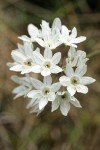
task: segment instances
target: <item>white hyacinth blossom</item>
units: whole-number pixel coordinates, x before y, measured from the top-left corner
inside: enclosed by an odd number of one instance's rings
[[[32,78],[31,80],[30,76],[22,77],[12,76],[11,78],[15,83],[19,84],[19,86],[13,89],[12,93],[17,95],[13,98],[15,99],[22,96],[26,97],[30,90],[32,90],[32,86],[31,82]]]
[[[32,72],[32,70],[34,63],[33,51],[33,47],[32,43],[30,43],[24,42],[24,45],[22,45],[18,44],[18,49],[12,51],[11,54],[14,61],[13,63],[8,63],[8,65],[10,68],[10,70],[18,72],[22,72],[20,73],[23,74],[27,73]],[[39,51],[38,47],[36,50],[37,51]]]
[[[65,116],[67,116],[68,113],[70,109],[70,103],[71,103],[76,107],[82,108],[81,107],[81,106],[79,102],[75,97],[70,95],[67,91],[62,91],[64,92],[57,92],[55,100],[52,102],[52,112],[56,110],[60,107],[60,109],[61,113]]]
[[[77,92],[85,94],[88,92],[88,87],[86,85],[90,84],[96,81],[94,80],[96,79],[90,78],[92,77],[83,76],[86,72],[87,71],[87,67],[86,65],[79,67],[78,66],[74,72],[74,69],[69,65],[67,65],[66,74],[66,76],[59,77],[61,78],[59,80],[60,82],[65,88],[66,86],[68,91],[71,95],[72,96]]]
[[[77,48],[77,45],[75,45],[86,40],[86,37],[85,36],[81,36],[77,37],[77,29],[74,27],[71,31],[69,30],[68,29],[66,26],[62,25],[62,28],[59,40],[60,41],[66,45],[71,46]]]
[[[48,47],[51,49],[54,49],[60,45],[61,45],[61,42],[59,40],[59,36],[61,28],[61,22],[59,18],[56,18],[53,23],[52,26],[52,28],[49,27],[49,23],[43,20],[42,21],[41,26],[41,30],[38,30],[34,25],[30,24],[28,27],[28,32],[31,37],[31,40],[35,39],[33,40],[38,43],[40,45],[45,48]]]
[[[72,67],[76,67],[81,66],[86,64],[86,62],[90,59],[86,58],[86,52],[85,52],[81,50],[75,50],[75,48],[74,47],[70,47],[69,51],[68,52],[68,59],[67,57],[66,62],[72,66]]]
[[[62,68],[57,65],[59,62],[61,58],[61,53],[59,52],[55,53],[52,57],[52,51],[48,48],[47,47],[44,51],[44,57],[38,52],[35,51],[34,54],[35,65],[33,67],[33,72],[37,73],[41,73],[42,76],[47,76],[51,74],[52,73],[56,74],[60,72],[62,72]]]
[[[70,104],[75,106],[81,108],[81,104],[74,96],[76,92],[85,94],[89,91],[87,85],[95,82],[95,79],[87,76],[84,76],[87,70],[87,61],[89,60],[86,56],[86,52],[82,50],[77,50],[77,44],[82,42],[86,40],[86,36],[81,36],[77,37],[77,30],[75,27],[70,31],[66,26],[62,24],[59,18],[55,18],[50,28],[49,23],[42,19],[39,30],[34,24],[28,24],[28,30],[29,38],[26,34],[19,37],[23,42],[23,45],[19,44],[17,49],[11,51],[11,55],[13,59],[13,62],[7,64],[10,70],[21,73],[24,77],[11,76],[11,78],[14,82],[18,84],[18,87],[14,88],[15,89],[11,92],[15,95],[14,99],[18,98],[23,96],[28,98],[28,103],[26,108],[30,109],[30,112],[40,114],[44,109],[48,103],[50,103],[52,112],[60,108],[61,113],[66,117],[70,109]],[[70,47],[68,52],[67,46]],[[32,45],[36,43],[36,45]]]
[[[36,90],[33,90],[29,92],[27,96],[30,98],[32,98],[29,105],[32,106],[30,105],[34,105],[34,102],[37,101],[38,101],[40,111],[42,109],[47,105],[48,101],[54,101],[56,94],[55,96],[55,92],[56,92],[60,89],[61,85],[59,82],[52,84],[52,80],[51,76],[46,76],[48,77],[44,77],[43,83],[40,81],[36,79],[34,79],[33,78],[32,83]]]

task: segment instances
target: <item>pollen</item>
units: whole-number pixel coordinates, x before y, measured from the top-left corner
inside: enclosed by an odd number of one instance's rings
[[[24,65],[27,66],[32,66],[32,61],[33,60],[29,59],[25,61],[24,60]]]
[[[44,63],[44,67],[48,69],[52,66],[51,65],[49,61],[48,61]]]

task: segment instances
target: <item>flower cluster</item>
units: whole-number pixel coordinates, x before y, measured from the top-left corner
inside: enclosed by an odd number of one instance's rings
[[[29,37],[25,35],[18,37],[23,41],[23,45],[19,44],[17,49],[12,51],[11,55],[14,61],[14,62],[8,64],[10,70],[18,72],[26,76],[22,77],[12,76],[12,80],[20,85],[12,91],[16,94],[15,98],[22,96],[29,98],[27,108],[29,108],[31,112],[35,112],[39,114],[45,107],[49,103],[51,103],[51,110],[52,112],[59,108],[61,112],[66,117],[70,109],[70,104],[75,106],[81,108],[80,102],[74,96],[76,92],[85,94],[88,92],[88,88],[86,85],[93,83],[96,80],[90,77],[84,76],[87,70],[87,64],[88,58],[86,58],[86,52],[80,50],[76,50],[77,44],[86,40],[86,36],[81,36],[77,37],[77,31],[75,27],[70,31],[65,25],[62,25],[60,19],[56,18],[53,22],[51,29],[49,23],[43,20],[40,26],[41,28],[39,29],[32,24],[28,24],[28,29]],[[38,48],[34,49],[34,43],[37,43],[41,49]],[[62,45],[64,50],[64,57],[62,57],[63,53],[62,48],[60,45]],[[70,48],[67,52],[67,45]],[[38,76],[34,75],[38,73]],[[35,78],[39,76],[39,79]],[[40,81],[41,77],[43,81]]]

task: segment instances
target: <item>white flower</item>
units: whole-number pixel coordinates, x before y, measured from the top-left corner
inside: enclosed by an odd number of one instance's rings
[[[14,89],[12,92],[14,94],[15,94],[17,95],[13,98],[15,99],[21,96],[22,96],[26,97],[30,90],[32,90],[32,87],[31,80],[30,76],[22,77],[12,76],[11,78],[15,83],[19,84],[19,86],[15,88]]]
[[[74,47],[78,48],[77,47],[77,45],[75,44],[82,42],[86,40],[86,37],[84,36],[77,37],[77,31],[75,27],[71,30],[73,31],[68,30],[68,28],[66,26],[62,25],[62,29],[61,34],[59,40],[60,41],[66,45]]]
[[[19,37],[17,37],[25,42],[27,42],[32,43],[33,41],[31,38],[25,35],[23,35]]]
[[[36,42],[40,45],[45,48],[48,47],[51,49],[54,49],[63,43],[59,41],[59,36],[61,29],[61,22],[59,18],[55,18],[57,19],[54,19],[52,26],[52,28],[49,27],[49,23],[43,20],[42,19],[41,29],[40,36],[39,36],[36,38],[35,39]],[[32,38],[34,34],[32,30],[32,26],[33,25],[29,26],[28,30],[31,37]]]
[[[66,76],[59,77],[61,78],[59,79],[61,84],[66,87],[67,87],[68,92],[71,94],[72,97],[76,92],[76,91],[82,93],[86,94],[88,91],[88,90],[87,86],[84,86],[90,84],[96,81],[94,80],[96,79],[94,79],[90,77],[86,77],[88,76],[83,77],[83,76],[86,72],[87,71],[87,67],[86,65],[79,67],[78,66],[74,72],[73,68],[69,65],[67,65]]]
[[[37,113],[38,116],[44,109],[44,108],[40,110],[39,107],[39,99],[38,99],[34,101],[34,99],[30,99],[29,98],[28,103],[26,107],[28,109],[30,109],[30,113]]]
[[[68,59],[67,57],[66,62],[70,64],[72,67],[75,67],[78,66],[76,67],[80,66],[85,65],[85,63],[90,59],[86,58],[86,52],[85,52],[81,50],[75,50],[75,48],[74,47],[70,47],[69,51],[68,52]]]
[[[30,43],[24,42],[24,45],[22,45],[18,44],[18,48],[17,50],[13,50],[11,54],[14,61],[13,63],[8,63],[8,65],[10,68],[10,70],[14,71],[21,72],[21,74],[23,74],[27,73],[32,72],[32,68],[34,64],[33,54],[33,50],[32,43]],[[38,48],[37,47],[36,51],[40,50]]]
[[[76,107],[82,108],[81,107],[81,106],[79,102],[75,97],[70,95],[67,91],[62,91],[64,92],[57,92],[55,100],[52,102],[52,112],[58,109],[59,106],[60,108],[61,113],[65,116],[67,116],[68,113],[70,109],[70,103],[71,103]]]
[[[56,65],[59,63],[59,62],[61,58],[61,53],[59,52],[55,53],[52,57],[52,51],[48,48],[47,47],[44,51],[44,57],[38,52],[35,51],[34,54],[34,59],[36,64],[33,66],[33,72],[37,73],[41,73],[41,75],[46,76],[50,75],[52,73],[56,74],[62,71],[62,70],[63,69]]]
[[[52,101],[54,100],[56,95],[55,96],[55,92],[57,92],[60,88],[61,84],[59,82],[52,84],[50,83],[52,83],[52,79],[51,76],[46,76],[48,77],[44,77],[44,79],[43,83],[40,81],[36,79],[34,79],[33,78],[32,83],[36,90],[33,90],[29,92],[27,96],[30,98],[32,98],[29,105],[28,105],[29,107],[35,104],[33,103],[36,101],[37,101],[39,105],[39,110],[41,110],[47,105],[48,101]]]
[[[28,27],[28,32],[30,36],[31,37],[29,37],[25,35],[20,36],[19,39],[20,39],[27,42],[35,42],[36,37],[37,38],[41,38],[41,30],[40,30],[35,26],[33,24],[29,24]]]

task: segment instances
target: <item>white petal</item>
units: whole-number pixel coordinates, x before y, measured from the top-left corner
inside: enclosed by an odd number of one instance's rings
[[[76,52],[74,47],[70,47],[69,51],[68,52],[68,57],[75,57],[75,54]]]
[[[52,25],[52,30],[54,33],[54,30],[58,28],[60,31],[61,27],[61,22],[59,18],[55,18]]]
[[[60,109],[61,111],[64,116],[68,116],[67,115],[70,109],[70,105],[69,102],[63,101],[62,102],[60,106]]]
[[[70,78],[65,76],[63,76],[59,78],[59,80],[62,86],[63,85],[65,87],[69,85],[70,81]]]
[[[27,68],[23,68],[21,72],[21,74],[26,74],[31,72],[31,67]]]
[[[25,35],[20,36],[22,37],[17,37],[20,39],[26,42],[32,42],[31,38],[30,38]]]
[[[62,25],[62,35],[69,35],[69,31],[68,28],[64,25]]]
[[[39,94],[39,90],[34,90],[30,91],[27,95],[28,97],[33,98],[38,94]]]
[[[86,37],[85,36],[81,36],[79,37],[78,37],[72,40],[72,43],[78,43],[82,42],[86,40]]]
[[[33,49],[33,47],[32,43],[26,42],[25,41],[24,46],[25,55],[29,57],[32,57],[33,51],[32,47]]]
[[[77,31],[75,27],[72,29],[72,32],[70,36],[73,38],[75,38],[77,35]]]
[[[70,64],[67,64],[66,69],[66,74],[69,78],[70,77],[74,74],[74,71]]]
[[[28,103],[26,108],[28,109],[28,108],[32,107],[34,103],[34,102],[38,99],[34,97],[34,98],[31,99]]]
[[[56,96],[54,92],[50,92],[50,94],[48,96],[48,101],[54,101],[55,97]]]
[[[68,86],[67,89],[71,96],[73,96],[76,92],[76,91],[75,87],[71,86]]]
[[[52,51],[48,48],[47,47],[44,51],[44,58],[47,59],[51,59],[52,57]]]
[[[41,66],[39,65],[34,65],[31,70],[32,70],[32,72],[36,73],[40,73],[41,71]]]
[[[61,58],[61,53],[59,52],[57,53],[55,53],[52,58],[52,62],[54,65],[58,64]]]
[[[92,83],[96,81],[96,80],[90,77],[82,77],[80,83],[84,85],[87,85]]]
[[[34,58],[34,59],[36,63],[41,65],[43,63],[44,59],[44,58],[39,52],[35,51],[33,52]]]
[[[43,78],[45,79],[43,81],[45,85],[51,85],[52,81],[52,77],[51,76],[47,76]]]
[[[43,47],[46,47],[47,46],[44,41],[38,38],[35,39],[35,40],[37,43]]]
[[[34,78],[31,78],[30,81],[34,88],[39,89],[41,89],[43,86],[44,85],[41,81]]]
[[[20,52],[16,50],[13,50],[11,53],[11,54],[13,58],[16,62],[21,62],[27,58]]]
[[[86,86],[82,85],[77,85],[76,88],[77,92],[86,94],[88,92],[88,88]]]
[[[50,47],[50,49],[55,49],[60,45],[63,43],[61,41],[57,41],[53,43]]]
[[[33,39],[39,36],[39,32],[37,26],[36,28],[33,24],[29,24],[28,27],[28,32],[29,34]]]
[[[52,112],[56,110],[57,108],[58,110],[59,104],[59,103],[57,99],[53,101],[52,104],[52,111],[51,109]]]
[[[44,69],[46,70],[42,70],[41,73],[42,76],[47,76],[51,74],[51,73],[50,69]]]
[[[44,108],[48,102],[46,98],[42,98],[41,100],[40,98],[39,107],[40,110]]]
[[[60,72],[62,72],[62,68],[58,66],[54,66],[51,68],[51,72],[55,74],[56,74]]]
[[[73,96],[74,97],[70,97],[73,99],[70,100],[70,104],[71,103],[76,107],[82,108],[81,107],[83,106],[81,106],[79,101]]]
[[[22,70],[22,65],[18,64],[16,65],[11,67],[10,70],[14,71],[18,71],[18,72]]]
[[[85,64],[84,66],[80,66],[76,68],[75,73],[76,75],[77,73],[77,75],[82,77],[86,72],[87,70],[87,66]]]
[[[60,88],[61,86],[60,82],[59,82],[52,84],[51,89],[53,92],[57,92]]]

